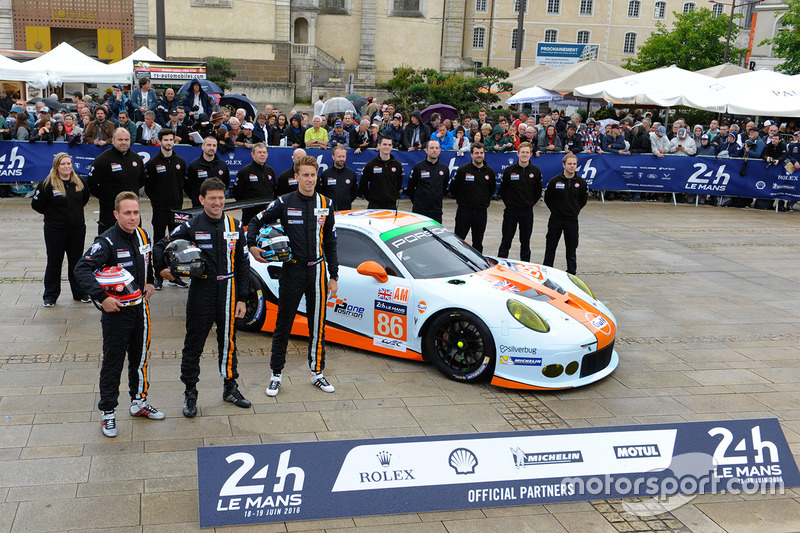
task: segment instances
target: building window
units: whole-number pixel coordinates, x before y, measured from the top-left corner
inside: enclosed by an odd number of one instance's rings
[[[558,31],[554,29],[549,29],[544,31],[544,42],[553,43],[558,42]]]
[[[628,18],[639,18],[640,14],[640,6],[641,4],[639,0],[630,0],[628,6]]]
[[[667,5],[665,1],[656,1],[655,6],[653,18],[656,19],[665,19],[666,15],[666,7]]]
[[[520,1],[524,2],[525,10],[526,15],[528,12],[528,6],[529,8],[528,0],[514,0],[513,13],[518,15],[519,11]]]
[[[636,46],[636,40],[637,34],[633,32],[629,32],[625,34],[624,41],[623,54],[634,54]]]
[[[516,50],[517,48],[517,28],[512,29],[511,40],[511,50]],[[525,39],[526,33],[524,29],[523,28],[522,36],[523,40],[522,49],[524,52],[525,48]]]
[[[581,30],[577,32],[577,36],[576,43],[579,44],[588,44],[590,41],[590,31],[586,30]]]
[[[685,14],[694,11],[696,4],[692,2],[688,2],[683,4],[683,11],[681,11]]]
[[[476,0],[475,7],[475,11],[478,12],[487,12],[487,0]]]
[[[547,0],[547,14],[556,14],[556,15],[560,14],[560,7],[561,5],[560,0]]]
[[[593,0],[580,0],[580,9],[579,13],[583,16],[593,16],[593,4],[594,4]]]
[[[392,15],[401,16],[422,17],[423,16],[420,10],[420,0],[392,0]]]
[[[473,33],[473,48],[478,49],[485,49],[485,42],[486,28],[480,26],[474,28]]]
[[[342,14],[346,14],[346,0],[320,0],[319,5],[320,11],[323,13]]]
[[[479,69],[483,67],[484,66],[483,62],[479,61],[475,61],[474,63],[474,67],[475,75],[479,75],[480,74],[476,71]]]
[[[714,3],[712,7],[712,13],[714,18],[720,17],[723,13],[724,8],[723,4]]]

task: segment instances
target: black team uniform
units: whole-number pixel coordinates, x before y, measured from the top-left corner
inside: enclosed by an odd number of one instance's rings
[[[479,169],[472,161],[458,168],[450,187],[450,192],[457,202],[457,208],[454,233],[462,240],[466,239],[467,233],[472,230],[472,247],[482,254],[483,249],[482,243],[487,223],[487,210],[496,189],[496,173],[486,162]]]
[[[243,167],[238,171],[234,185],[232,189],[232,196],[238,201],[259,198],[266,198],[272,201],[275,196],[276,179],[274,169],[270,166],[265,164],[261,165],[254,161]],[[256,215],[264,209],[269,202],[252,207],[242,209],[242,223],[246,225]]]
[[[523,167],[517,162],[504,170],[499,190],[499,194],[505,205],[502,224],[502,237],[497,257],[507,258],[518,226],[520,233],[520,260],[529,263],[531,254],[530,243],[534,220],[533,206],[537,203],[541,196],[542,190],[542,177],[540,169],[529,162],[527,166]]]
[[[160,150],[145,164],[145,191],[151,203],[152,211],[153,241],[158,242],[170,231],[177,227],[172,210],[182,208],[183,200],[183,188],[186,177],[187,167],[186,161],[173,151],[172,156],[166,158]]]
[[[185,386],[186,404],[184,408],[184,416],[195,417],[197,396],[196,384],[199,380],[200,368],[199,361],[212,324],[216,324],[219,372],[224,381],[223,399],[241,407],[249,407],[250,403],[241,396],[235,381],[238,377],[235,338],[235,310],[236,302],[245,302],[249,287],[249,256],[245,254],[245,236],[240,222],[232,217],[224,214],[220,219],[213,219],[203,212],[177,228],[174,232],[158,242],[154,248],[154,261],[156,270],[160,271],[167,267],[164,258],[164,249],[172,240],[183,239],[195,243],[201,250],[205,265],[205,277],[191,279],[186,307],[186,333],[181,364],[181,380]]]
[[[581,209],[586,205],[588,197],[588,190],[586,181],[576,173],[573,178],[566,178],[563,173],[549,180],[544,197],[545,202],[551,213],[548,223],[548,230],[546,236],[546,246],[543,264],[547,266],[553,266],[556,251],[561,234],[563,231],[566,250],[567,272],[576,275],[577,268],[576,253],[579,231],[578,216]]]
[[[102,311],[101,321],[103,342],[103,359],[100,372],[100,398],[98,406],[102,411],[112,412],[117,408],[121,374],[127,353],[129,392],[131,400],[146,400],[149,384],[148,356],[151,333],[151,320],[148,300],[144,299],[140,305],[122,307],[119,311],[110,313]],[[130,235],[116,224],[96,238],[90,248],[78,262],[74,274],[84,289],[98,304],[109,297],[95,279],[94,272],[108,266],[120,266],[130,273],[144,296],[146,284],[154,284],[154,274],[151,259],[151,241],[146,231],[138,227]]]
[[[331,279],[338,280],[338,261],[334,223],[334,208],[330,199],[316,192],[310,197],[296,191],[281,197],[256,216],[248,227],[247,238],[248,246],[255,246],[260,228],[279,220],[289,239],[293,258],[281,268],[278,310],[272,344],[272,351],[270,364],[273,374],[281,374],[285,361],[290,331],[302,296],[306,295],[306,312],[309,329],[308,361],[312,372],[322,372],[325,365],[324,326],[328,285],[326,267]]]
[[[227,189],[230,185],[230,176],[229,169],[226,163],[215,154],[214,159],[209,162],[202,155],[193,161],[188,165],[184,190],[189,197],[192,203],[192,207],[201,207],[199,199],[201,183],[209,178],[217,178],[221,180]]]
[[[400,190],[403,185],[403,168],[400,162],[390,155],[389,159],[385,161],[378,156],[367,162],[363,169],[359,185],[360,194],[368,201],[368,209],[383,209],[396,210]]]
[[[407,193],[413,204],[412,212],[426,216],[435,220],[441,224],[443,215],[442,206],[442,200],[447,191],[450,171],[448,166],[437,159],[437,163],[432,163],[426,158],[413,165],[407,188]]]
[[[145,181],[145,166],[140,156],[132,150],[128,150],[125,155],[112,145],[96,158],[89,173],[87,181],[91,194],[99,199],[98,235],[104,232],[117,223],[113,214],[115,198],[120,192],[129,191],[138,194]]]
[[[352,202],[358,195],[358,181],[355,172],[346,166],[340,169],[332,165],[319,175],[316,189],[319,193],[333,200],[334,207],[338,212],[352,209]]]

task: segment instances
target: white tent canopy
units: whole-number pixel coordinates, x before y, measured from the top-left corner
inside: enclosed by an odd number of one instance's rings
[[[107,66],[107,69],[120,77],[113,83],[123,83],[128,84],[132,83],[133,77],[133,66],[135,61],[164,61],[155,53],[148,48],[143,46],[130,55],[123,59]]]
[[[0,79],[11,81],[25,81],[38,88],[44,88],[47,84],[47,77],[45,73],[41,73],[36,69],[31,69],[27,67],[27,63],[20,63],[0,54]]]
[[[800,116],[800,76],[791,76],[768,70],[759,70],[712,80],[712,81],[694,90],[686,96],[686,105],[711,111],[726,111],[733,114],[773,116]]]
[[[656,69],[617,79],[576,87],[573,92],[575,96],[591,98],[598,98],[629,103],[644,104],[650,104],[662,106],[689,105],[683,102],[685,95],[690,94],[697,88],[715,82],[713,78],[685,70],[674,66]]]
[[[538,72],[527,78],[528,83],[527,87],[537,86],[562,93],[569,93],[579,86],[617,79],[635,74],[636,73],[611,64],[595,60],[588,60],[552,69],[544,73]]]
[[[119,74],[109,70],[109,66],[85,55],[67,43],[62,43],[45,54],[23,64],[24,69],[32,76],[37,76],[45,75],[50,85],[58,86],[65,82],[82,83],[116,83],[121,82]]]
[[[734,75],[747,73],[752,71],[730,63],[725,63],[696,71],[697,73],[716,78],[722,78]]]
[[[536,85],[536,83],[531,81],[539,78],[542,73],[552,72],[554,69],[547,65],[534,65],[527,67],[523,67],[509,71],[509,77],[503,81],[511,82],[513,85],[512,92],[518,92],[526,88]]]

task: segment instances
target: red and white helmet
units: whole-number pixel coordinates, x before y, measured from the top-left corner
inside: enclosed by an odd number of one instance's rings
[[[122,267],[116,266],[109,266],[95,272],[95,278],[108,296],[115,299],[122,306],[133,306],[141,304],[143,299],[143,295],[132,274]]]

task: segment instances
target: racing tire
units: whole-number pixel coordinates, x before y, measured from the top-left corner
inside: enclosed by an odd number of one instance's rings
[[[426,356],[442,374],[453,380],[465,382],[479,382],[488,380],[493,376],[496,354],[494,342],[491,332],[484,322],[473,313],[463,310],[448,310],[435,317],[427,329],[424,343]]]
[[[246,312],[244,317],[237,320],[237,328],[246,331],[260,331],[264,324],[267,312],[268,289],[257,273],[250,268],[249,291],[246,298]]]

